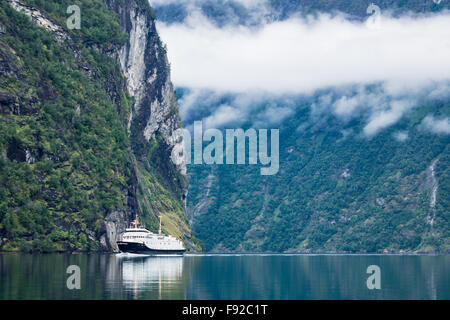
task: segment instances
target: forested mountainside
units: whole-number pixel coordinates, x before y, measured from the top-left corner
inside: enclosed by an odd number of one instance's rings
[[[158,215],[162,215],[163,231],[183,239],[188,248],[197,248],[184,211],[187,184],[182,167],[175,167],[169,159],[175,142],[171,134],[181,126],[178,114],[177,102],[170,79],[170,70],[165,49],[156,31],[154,13],[147,1],[95,0],[75,1],[81,10],[81,29],[70,29],[66,22],[70,15],[66,11],[73,1],[39,0],[1,0],[0,6],[0,250],[47,251],[82,250],[117,250],[115,242],[117,236],[137,213],[150,230],[157,231]]]
[[[368,16],[367,10],[368,6],[372,3],[376,4],[382,11],[387,11],[393,15],[398,15],[410,12],[418,14],[433,12],[439,12],[450,8],[448,1],[428,0],[401,0],[397,1],[389,0],[380,0],[376,1],[370,0],[342,0],[338,1],[334,0],[274,0],[246,2],[255,6],[247,6],[242,1],[236,0],[193,0],[191,1],[167,1],[169,2],[156,1],[154,6],[159,20],[166,23],[178,23],[186,19],[189,15],[193,13],[193,7],[199,11],[218,25],[224,25],[236,23],[246,25],[256,25],[264,21],[283,20],[295,15],[303,16],[325,12],[332,14],[343,13],[349,16],[350,19],[362,19]]]
[[[328,112],[316,116],[310,106],[315,101],[297,101],[296,113],[280,124],[280,171],[272,176],[260,176],[260,166],[250,165],[231,166],[225,165],[190,165],[188,169],[190,180],[188,207],[196,235],[203,243],[206,250],[217,251],[334,252],[448,252],[450,248],[449,202],[450,196],[450,139],[448,134],[430,132],[424,125],[424,118],[431,114],[437,118],[450,117],[450,100],[437,100],[424,104],[410,112],[397,124],[371,138],[364,137],[361,133],[364,121],[363,116],[345,122]]]
[[[189,184],[188,213],[193,229],[207,251],[224,252],[366,252],[374,253],[391,252],[450,252],[449,122],[450,110],[449,87],[447,83],[437,95],[438,86],[427,92],[406,93],[397,100],[384,92],[383,82],[369,85],[354,84],[338,88],[324,88],[312,94],[256,96],[244,93],[204,91],[184,87],[176,89],[181,103],[189,104],[189,112],[183,112],[183,122],[188,128],[196,120],[213,120],[217,110],[242,110],[243,103],[251,111],[246,122],[228,123],[220,129],[240,127],[251,128],[261,118],[272,120],[258,123],[262,128],[280,128],[280,171],[273,176],[260,176],[260,165],[188,165]],[[363,20],[368,17],[367,8],[373,2],[387,15],[417,15],[443,13],[450,5],[445,1],[316,1],[302,0],[255,1],[256,5],[247,5],[242,1],[226,1],[158,2],[155,8],[159,20],[170,26],[182,24],[190,17],[187,26],[202,24],[206,18],[217,28],[232,29],[237,25],[263,27],[271,22],[315,13],[346,14],[348,19]],[[381,123],[384,109],[387,122],[393,109],[402,110],[394,121],[375,134],[368,133],[367,123],[374,117],[369,104],[374,104]],[[339,104],[356,104],[351,114],[339,115]],[[277,124],[277,117],[284,119]],[[395,107],[383,109],[391,104]]]

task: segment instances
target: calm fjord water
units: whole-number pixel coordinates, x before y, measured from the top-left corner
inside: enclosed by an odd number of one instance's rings
[[[187,255],[183,257],[155,257],[97,254],[0,254],[0,299],[450,299],[449,263],[450,256],[386,255]],[[66,285],[66,280],[70,276],[66,271],[69,265],[79,265],[81,273],[81,290],[69,290]],[[366,272],[369,265],[378,265],[381,271],[381,289],[368,290],[366,283],[369,276]]]

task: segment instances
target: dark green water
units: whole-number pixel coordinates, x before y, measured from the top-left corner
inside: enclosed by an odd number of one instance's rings
[[[0,299],[450,299],[450,288],[449,271],[450,256],[354,255],[188,255],[184,257],[132,257],[121,255],[91,254],[0,254]],[[81,290],[69,290],[66,285],[66,281],[69,276],[66,272],[68,265],[79,265],[81,273]],[[369,276],[366,272],[369,265],[378,265],[381,271],[381,289],[368,290],[366,282]]]

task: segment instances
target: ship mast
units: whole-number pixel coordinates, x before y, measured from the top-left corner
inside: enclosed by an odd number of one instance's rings
[[[134,219],[133,223],[135,230],[139,224],[138,218],[138,214],[136,211],[135,220]]]
[[[162,232],[161,223],[161,217],[159,214],[159,229],[158,233],[160,236]]]

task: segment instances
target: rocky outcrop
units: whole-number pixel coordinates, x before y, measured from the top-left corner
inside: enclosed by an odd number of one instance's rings
[[[39,10],[20,1],[16,0],[7,0],[14,9],[18,11],[22,12],[29,16],[36,25],[43,27],[52,32],[57,40],[61,42],[68,40],[70,38],[68,34],[64,31],[64,29],[52,21],[49,17]]]
[[[188,215],[191,226],[194,222],[194,218],[207,212],[209,208],[213,201],[210,197],[211,188],[216,179],[216,177],[212,169],[211,172],[207,177],[202,180],[201,185],[201,190],[203,191],[199,200],[197,204],[192,208],[188,208]]]
[[[127,226],[126,221],[127,213],[122,211],[114,211],[110,213],[105,217],[105,223],[106,231],[104,239],[101,239],[101,244],[106,247],[110,248],[114,251],[119,251],[116,243],[118,236]]]
[[[439,158],[438,158],[434,160],[433,161],[428,169],[427,176],[428,184],[429,184],[431,188],[430,203],[430,211],[427,217],[427,222],[432,228],[433,226],[435,221],[436,215],[436,209],[437,193],[439,186],[438,181],[436,177],[436,166],[439,160]]]

